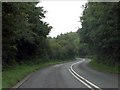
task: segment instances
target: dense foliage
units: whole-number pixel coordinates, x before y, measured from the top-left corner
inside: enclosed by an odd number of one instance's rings
[[[106,2],[102,3],[102,2],[90,2],[86,4],[84,8],[83,16],[80,18],[82,23],[82,28],[78,30],[80,38],[80,44],[84,44],[82,45],[85,46],[86,50],[85,51],[87,50],[87,55],[92,56],[97,62],[102,63],[109,65],[117,65],[119,61],[118,59],[120,58],[120,29],[118,27],[120,23],[118,21],[118,13],[120,10],[120,3],[111,2],[113,3]]]
[[[81,28],[76,32],[72,32],[64,34],[59,35],[55,38],[47,37],[47,36],[52,28],[48,23],[42,21],[42,19],[46,17],[45,16],[46,11],[43,10],[43,7],[36,7],[37,3],[33,2],[27,3],[20,2],[22,3],[13,2],[5,3],[6,2],[2,3],[2,47],[2,54],[3,66],[8,65],[10,65],[16,63],[27,62],[31,60],[31,58],[35,58],[48,59],[58,59],[60,60],[69,59],[73,58],[77,56],[82,57],[88,56],[92,57],[98,62],[110,65],[114,65],[118,64],[120,56],[120,46],[119,48],[120,42],[120,32],[118,19],[120,7],[119,3],[113,3],[91,2],[87,3],[84,7],[83,15],[80,19],[82,24],[82,28]]]
[[[37,3],[19,3],[15,2],[13,3],[8,2],[10,3],[2,3],[2,20],[3,22],[2,27],[3,31],[2,33],[3,41],[2,39],[3,49],[3,67],[6,67],[6,65],[12,65],[18,63],[22,63],[27,62],[33,60],[35,61],[32,62],[39,62],[34,60],[35,58],[39,58],[43,60],[54,59],[61,60],[73,58],[78,54],[79,38],[77,33],[71,32],[66,34],[62,34],[58,36],[55,38],[47,37],[47,36],[52,28],[50,25],[45,22],[42,21],[43,18],[45,18],[45,12],[42,7],[36,7]]]
[[[50,38],[48,39],[49,41],[50,46],[49,44],[50,47],[50,54],[49,54],[51,59],[61,59],[59,60],[70,59],[75,58],[78,54],[79,38],[77,33],[75,32],[69,32],[71,33],[62,34],[58,36],[55,38]]]
[[[52,27],[47,24],[47,23],[42,21],[43,18],[45,18],[44,13],[45,15],[45,12],[42,7],[36,7],[36,4],[38,3],[24,3],[10,2],[8,3],[2,3],[2,37],[3,51],[2,49],[3,57],[3,66],[7,64],[11,64],[15,62],[21,62],[21,61],[29,59],[36,56],[42,56],[45,54],[46,42],[46,38],[50,31]]]

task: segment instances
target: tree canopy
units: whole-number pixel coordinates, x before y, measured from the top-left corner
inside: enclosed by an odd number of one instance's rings
[[[85,45],[87,49],[87,52],[88,54],[93,56],[98,62],[103,63],[110,65],[114,65],[118,64],[118,60],[120,56],[120,46],[119,48],[120,42],[120,30],[118,28],[119,23],[118,20],[118,11],[120,10],[119,3],[113,2],[112,3],[108,2],[103,2],[105,3],[99,2],[90,2],[85,5],[83,15],[80,19],[83,27],[78,30],[81,42],[80,40],[81,45],[82,44],[86,44]]]
[[[68,33],[59,35],[55,38],[49,38],[50,49],[51,51],[50,57],[52,58],[59,59],[63,59],[64,60],[65,59],[76,58],[74,57],[78,55],[79,38],[78,35],[76,32],[72,32]]]
[[[50,31],[51,31],[52,27],[46,22],[42,21],[43,18],[45,18],[45,14],[46,12],[43,7],[36,7],[37,3],[35,2],[25,2],[27,3],[21,2],[22,3],[16,2],[5,2],[3,3],[2,4],[2,54],[3,66],[6,65],[10,65],[17,62],[18,63],[29,61],[30,61],[31,58],[52,59],[57,59],[61,60],[70,59],[76,57],[76,56],[83,57],[89,56],[94,58],[97,62],[106,64],[110,65],[114,65],[118,64],[120,56],[120,46],[119,48],[120,42],[120,31],[119,27],[120,23],[118,21],[120,7],[119,3],[111,2],[113,3],[107,2],[88,2],[84,7],[83,16],[79,18],[82,24],[82,28],[81,28],[76,32],[72,32],[64,34],[59,35],[55,38],[48,37]]]
[[[36,7],[36,4],[38,3],[28,3],[20,2],[22,3],[14,2],[10,2],[8,3],[2,3],[2,17],[3,15],[2,22],[3,23],[2,25],[3,33],[2,31],[3,41],[3,64],[12,63],[13,63],[15,59],[18,63],[19,62],[23,59],[25,59],[30,58],[39,54],[40,57],[44,52],[46,42],[46,38],[52,28],[48,23],[42,21],[41,19],[45,18],[45,15],[44,15],[46,11],[43,10],[43,7]]]

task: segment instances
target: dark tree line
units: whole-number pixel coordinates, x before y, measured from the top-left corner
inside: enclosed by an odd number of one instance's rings
[[[49,60],[63,60],[73,58],[78,55],[79,38],[77,33],[76,32],[72,32],[64,34],[59,35],[55,38],[53,38],[47,37],[47,36],[52,28],[48,23],[42,21],[43,18],[45,18],[45,15],[46,11],[44,11],[43,7],[36,7],[37,3],[27,3],[21,2],[23,3],[13,2],[10,2],[6,3],[2,3],[2,47],[2,56],[3,68],[7,66],[5,65],[13,65],[17,63],[27,63],[31,60],[34,64],[35,62],[37,63],[39,59],[43,61],[42,62]],[[34,58],[39,58],[37,59]]]
[[[3,66],[7,64],[11,64],[15,62],[20,62],[31,58],[36,56],[40,57],[44,55],[46,53],[45,49],[47,46],[46,38],[50,31],[52,27],[47,23],[42,21],[42,19],[46,17],[44,15],[46,11],[44,11],[42,7],[36,7],[36,4],[38,3],[26,3],[22,2],[20,3],[14,2],[10,2],[8,3],[2,3],[2,44],[3,48],[2,53]]]
[[[82,23],[82,28],[78,30],[80,38],[80,44],[86,48],[87,52],[83,53],[85,54],[93,57],[97,62],[102,63],[109,65],[117,65],[119,61],[120,64],[119,57],[120,59],[120,30],[119,28],[120,22],[118,21],[119,19],[120,3],[115,2],[109,3],[111,2],[103,2],[105,3],[99,2],[89,2],[84,6],[84,10],[83,15],[80,19]]]
[[[79,41],[79,38],[77,33],[75,32],[72,32],[68,33],[59,35],[55,38],[50,38],[48,39],[50,48],[49,51],[50,49],[50,54],[49,55],[51,59],[65,60],[66,59],[72,59],[78,56]]]
[[[27,62],[31,60],[32,60],[32,58],[40,58],[41,60],[54,59],[62,60],[74,58],[78,56],[81,57],[90,56],[88,57],[93,57],[97,62],[106,64],[110,65],[114,65],[118,64],[120,56],[120,31],[119,26],[120,24],[118,20],[120,15],[119,13],[120,7],[119,3],[113,3],[91,2],[87,3],[84,7],[83,15],[80,19],[82,24],[82,28],[81,28],[76,32],[72,32],[64,34],[59,35],[55,38],[51,38],[47,36],[52,28],[48,23],[42,21],[42,19],[46,17],[45,16],[46,11],[44,11],[43,7],[36,7],[37,3],[33,2],[34,3],[24,3],[11,2],[7,3],[2,3],[2,56],[3,68],[7,65],[11,65],[15,63]],[[35,59],[34,60],[33,62],[35,62]]]

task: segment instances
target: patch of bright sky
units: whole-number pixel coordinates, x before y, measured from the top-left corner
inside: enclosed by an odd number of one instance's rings
[[[60,0],[62,1],[49,0],[51,1],[41,1],[40,4],[39,2],[37,6],[42,6],[44,7],[44,11],[45,10],[48,12],[44,15],[47,17],[42,20],[50,24],[50,26],[54,27],[53,28],[50,33],[49,36],[53,37],[57,37],[56,36],[61,34],[61,33],[63,34],[68,32],[72,32],[70,31],[74,32],[78,30],[78,28],[81,28],[82,27],[80,21],[80,16],[82,16],[83,10],[82,5],[84,5],[87,1],[88,0],[76,1],[78,0],[72,1],[69,0],[68,2],[67,0],[65,1]]]

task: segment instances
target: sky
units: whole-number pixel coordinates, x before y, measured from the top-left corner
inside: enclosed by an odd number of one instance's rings
[[[49,36],[52,37],[56,37],[56,36],[61,34],[61,33],[63,34],[68,32],[72,32],[70,31],[74,32],[78,30],[78,28],[81,28],[82,27],[80,21],[80,16],[82,16],[83,9],[82,6],[83,5],[88,1],[83,0],[81,1],[74,0],[76,1],[69,0],[68,2],[67,0],[65,1],[60,0],[62,1],[57,0],[59,1],[52,0],[48,1],[43,0],[45,1],[40,1],[37,6],[42,6],[44,9],[45,10],[48,12],[44,15],[47,17],[42,20],[50,24],[51,27],[52,25],[53,29],[50,31]]]

